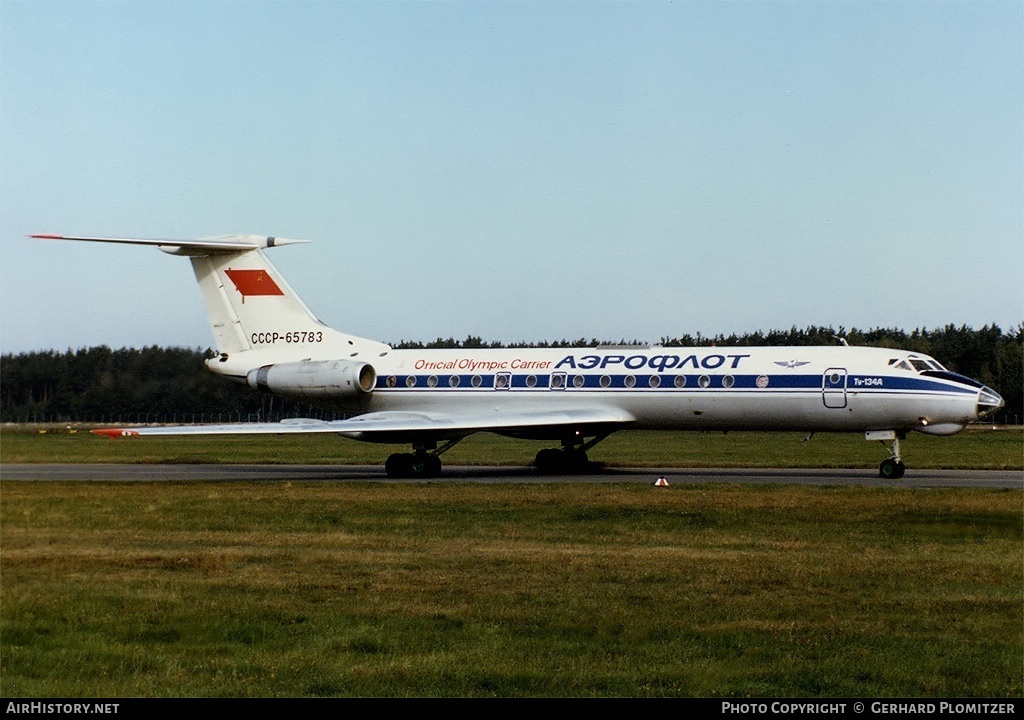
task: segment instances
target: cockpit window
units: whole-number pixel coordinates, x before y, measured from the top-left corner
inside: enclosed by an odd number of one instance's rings
[[[945,371],[944,367],[936,361],[932,359],[915,356],[911,356],[898,362],[890,361],[890,365],[900,369],[920,372],[931,371]]]

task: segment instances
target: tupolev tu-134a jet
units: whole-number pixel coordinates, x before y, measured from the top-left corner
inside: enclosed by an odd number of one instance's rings
[[[905,472],[899,445],[909,431],[948,436],[1003,406],[1002,397],[977,381],[948,371],[932,357],[907,351],[842,345],[818,347],[491,349],[401,349],[334,330],[317,319],[268,260],[264,249],[305,241],[247,235],[190,240],[33,235],[40,238],[148,245],[191,260],[215,340],[218,355],[205,361],[210,371],[274,394],[344,411],[350,419],[330,421],[299,419],[280,422],[116,428],[93,431],[108,436],[211,434],[335,434],[363,441],[410,444],[413,452],[391,454],[384,467],[390,477],[433,477],[441,471],[440,455],[471,434],[484,431],[513,437],[558,442],[561,447],[541,450],[534,461],[541,472],[574,471],[587,466],[586,451],[615,431],[625,429],[856,432],[886,444],[889,456],[879,465],[882,478],[900,478]]]

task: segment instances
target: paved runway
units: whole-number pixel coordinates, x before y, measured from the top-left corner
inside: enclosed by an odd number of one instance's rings
[[[500,467],[450,466],[430,482],[524,483],[654,483],[661,474],[671,484],[729,483],[742,484],[790,484],[844,486],[1024,488],[1024,471],[948,470],[908,469],[905,477],[899,480],[881,480],[874,469],[731,469],[607,468],[576,475],[539,475],[532,467]],[[0,481],[26,481],[31,480],[137,482],[261,481],[408,482],[425,482],[421,480],[393,480],[386,477],[382,466],[279,465],[262,464],[7,464],[0,467]]]

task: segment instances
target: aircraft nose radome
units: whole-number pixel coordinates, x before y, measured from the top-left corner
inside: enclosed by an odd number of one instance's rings
[[[982,387],[979,392],[977,412],[979,417],[989,414],[998,410],[1004,406],[1005,402],[999,394],[987,387]]]

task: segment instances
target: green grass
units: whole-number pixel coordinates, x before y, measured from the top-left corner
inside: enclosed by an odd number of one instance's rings
[[[45,427],[5,427],[0,435],[0,463],[41,462],[258,463],[381,464],[390,452],[409,450],[407,446],[374,445],[332,436],[256,436],[108,438],[91,435],[83,429],[53,426]],[[727,433],[629,431],[616,433],[591,450],[590,457],[611,467],[876,467],[887,455],[879,443],[865,441],[861,434],[819,434],[804,442],[806,434],[741,432]],[[950,438],[913,434],[901,445],[908,468],[1024,469],[1024,429],[1019,427],[995,430],[978,427]],[[514,440],[483,433],[469,437],[443,456],[446,465],[528,465],[545,443]]]
[[[1018,490],[708,486],[399,484],[386,486],[324,483],[4,483],[0,487],[0,696],[311,696],[1020,696],[1024,689],[1024,564],[1021,560],[1023,493]],[[3,428],[0,462],[172,462],[379,463],[396,448],[332,438],[263,437],[106,439],[62,428]],[[884,450],[856,435],[818,435],[808,442],[793,433],[622,433],[595,447],[590,457],[611,466],[682,467],[875,467]],[[1022,468],[1022,434],[1016,430],[972,430],[948,439],[913,435],[903,446],[910,467]],[[542,445],[479,434],[444,455],[449,464],[527,464]]]
[[[5,483],[0,494],[0,695],[49,697],[256,696],[922,696],[1019,697],[1024,691],[1024,576],[1021,490],[708,486],[562,485],[255,483]]]

